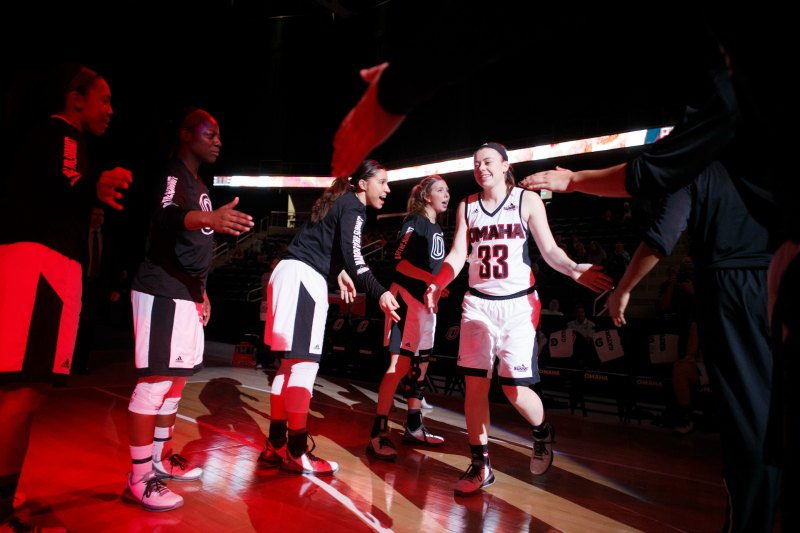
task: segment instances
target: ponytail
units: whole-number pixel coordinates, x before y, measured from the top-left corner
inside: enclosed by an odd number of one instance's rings
[[[327,214],[335,200],[347,192],[353,189],[348,177],[337,177],[315,202],[312,208],[310,218],[310,223],[315,224],[321,221]]]

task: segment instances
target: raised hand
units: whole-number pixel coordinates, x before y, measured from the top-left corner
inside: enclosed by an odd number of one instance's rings
[[[528,176],[519,182],[519,186],[532,190],[548,190],[554,192],[571,192],[570,187],[573,172],[567,169],[557,166],[555,170],[541,171]]]
[[[427,288],[424,294],[424,303],[428,309],[430,313],[436,313],[438,309],[438,301],[441,296],[445,295],[444,292],[448,289],[440,289],[437,285],[432,283]]]
[[[601,265],[597,265],[586,263],[581,263],[576,266],[576,270],[581,274],[574,280],[594,291],[600,293],[614,288],[613,279],[602,271],[603,267]]]
[[[626,324],[624,313],[630,298],[630,292],[615,290],[608,296],[606,303],[607,308],[615,326],[619,327]]]
[[[234,200],[217,209],[212,212],[212,222],[211,227],[216,232],[225,233],[237,236],[246,231],[250,230],[254,225],[252,216],[234,209],[240,200],[238,196]]]
[[[355,285],[352,279],[345,270],[341,270],[337,277],[337,280],[340,291],[341,297],[344,303],[354,303],[357,292]]]
[[[385,62],[370,68],[361,70],[360,74],[363,80],[369,84],[366,91],[354,108],[346,115],[335,134],[333,142],[332,173],[334,177],[351,176],[360,163],[378,146],[384,142],[399,126],[406,116],[389,113],[382,108],[378,100],[377,94],[378,82],[382,73],[389,64]]]
[[[119,210],[123,210],[123,205],[117,202],[124,196],[120,190],[127,190],[132,182],[132,175],[130,171],[121,167],[116,167],[113,169],[102,172],[96,185],[97,195],[100,201],[105,203],[114,209]]]
[[[400,306],[390,291],[385,291],[381,296],[379,300],[379,304],[384,313],[390,316],[394,322],[398,322],[402,319],[396,311]]]

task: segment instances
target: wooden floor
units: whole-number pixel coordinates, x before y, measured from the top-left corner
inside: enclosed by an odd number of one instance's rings
[[[364,454],[377,398],[377,383],[355,382],[343,377],[318,376],[312,401],[309,429],[316,442],[315,454],[338,461],[342,467],[335,476],[317,478],[287,474],[259,466],[256,459],[262,447],[269,422],[269,377],[259,370],[228,366],[225,353],[215,360],[207,356],[208,368],[193,377],[185,390],[174,437],[174,449],[206,468],[201,480],[169,483],[170,488],[184,496],[186,505],[172,512],[152,513],[120,500],[129,466],[126,420],[128,400],[133,387],[132,352],[125,347],[95,352],[92,375],[74,377],[68,387],[55,389],[35,421],[32,442],[19,487],[24,499],[19,511],[22,517],[43,526],[62,526],[74,533],[113,532],[374,532],[628,532],[710,532],[720,530],[724,501],[717,433],[696,431],[683,437],[648,422],[625,423],[610,415],[570,413],[569,409],[548,409],[547,417],[556,428],[555,465],[542,477],[529,473],[530,437],[521,417],[504,402],[493,403],[490,453],[497,482],[473,497],[455,497],[451,487],[469,463],[461,395],[427,394],[433,409],[424,411],[428,428],[447,439],[444,448],[427,449],[399,444],[406,406],[399,400],[390,418],[401,456],[395,464],[371,460]]]

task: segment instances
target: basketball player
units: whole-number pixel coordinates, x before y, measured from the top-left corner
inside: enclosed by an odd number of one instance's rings
[[[401,319],[395,311],[399,306],[392,293],[384,288],[374,276],[361,253],[361,243],[366,217],[366,205],[381,210],[389,190],[386,169],[375,160],[364,160],[351,178],[338,176],[313,206],[310,220],[294,236],[285,255],[271,275],[267,290],[267,313],[264,342],[281,361],[270,389],[270,422],[268,438],[258,461],[268,466],[279,467],[285,472],[312,475],[330,475],[338,471],[339,464],[313,455],[314,442],[309,450],[307,420],[313,388],[321,357],[329,302],[327,281],[332,261],[343,261],[345,270],[339,273],[338,278],[344,302],[350,302],[355,296],[354,278],[358,285],[379,302],[381,309],[395,321]]]
[[[161,179],[157,206],[153,210],[146,254],[133,279],[131,295],[135,338],[135,362],[138,380],[129,403],[128,429],[132,469],[128,476],[125,499],[150,511],[167,511],[181,506],[184,498],[168,489],[162,479],[185,481],[195,480],[202,476],[202,468],[190,465],[185,458],[174,452],[170,446],[181,394],[187,378],[203,368],[204,329],[210,318],[211,306],[205,288],[212,260],[215,231],[237,236],[253,227],[252,217],[235,209],[239,197],[216,210],[212,208],[208,190],[198,172],[201,165],[215,163],[221,146],[219,125],[212,115],[201,109],[191,109],[180,119],[176,136],[177,148]]]
[[[392,462],[397,456],[397,451],[389,435],[388,416],[398,386],[403,379],[403,394],[407,402],[407,418],[403,442],[416,445],[437,446],[444,444],[444,438],[430,433],[423,424],[421,412],[428,358],[433,347],[437,315],[428,312],[424,304],[424,293],[428,284],[438,272],[445,255],[444,233],[436,218],[447,210],[450,196],[447,184],[440,175],[430,175],[419,181],[409,193],[406,215],[399,234],[399,242],[393,258],[396,262],[395,277],[390,289],[400,304],[402,320],[395,323],[387,317],[385,324],[386,336],[385,340],[390,352],[390,363],[380,384],[375,417],[367,450],[370,456]]]
[[[41,122],[28,116],[26,126],[35,125],[13,152],[7,188],[1,196],[4,226],[0,236],[0,422],[0,530],[33,530],[13,516],[13,502],[28,447],[33,416],[45,400],[49,386],[70,373],[81,308],[82,278],[81,262],[87,261],[88,222],[93,203],[99,200],[120,210],[121,189],[127,189],[132,180],[130,171],[119,167],[96,176],[90,169],[86,135],[103,136],[113,115],[110,86],[103,77],[87,67],[70,62],[59,65],[49,86],[56,94],[57,109],[46,109]],[[35,91],[20,89],[19,98]],[[16,111],[19,103],[10,101]]]
[[[549,228],[543,202],[540,197],[516,186],[505,146],[489,141],[474,152],[474,176],[482,190],[459,202],[456,215],[456,227],[452,246],[439,272],[425,293],[426,304],[433,312],[443,289],[457,276],[466,261],[469,265],[469,289],[463,299],[458,365],[459,372],[465,375],[465,416],[472,461],[455,485],[454,492],[460,496],[476,494],[481,488],[494,483],[488,448],[489,422],[489,392],[494,364],[497,359],[500,383],[508,400],[532,426],[533,449],[530,467],[533,474],[542,475],[548,470],[553,461],[552,448],[556,431],[546,422],[542,401],[530,386],[539,381],[536,358],[536,335],[541,305],[534,287],[535,281],[528,252],[529,234],[533,236],[541,255],[552,268],[599,293],[612,287],[612,279],[601,272],[598,265],[574,263],[556,243]]]

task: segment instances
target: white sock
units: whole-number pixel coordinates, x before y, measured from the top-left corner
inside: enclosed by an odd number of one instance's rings
[[[132,463],[132,482],[136,483],[153,470],[152,457],[153,444],[142,446],[129,446]]]
[[[165,448],[169,451],[171,450],[171,446],[170,442],[172,437],[172,431],[174,427],[160,427],[156,426],[154,434],[154,441],[152,455],[154,461],[161,461],[163,457],[163,452]]]

